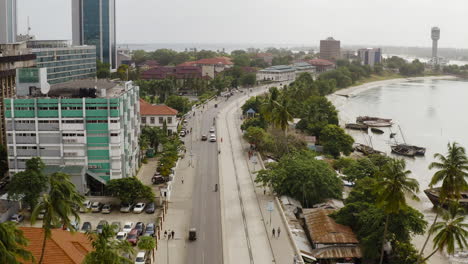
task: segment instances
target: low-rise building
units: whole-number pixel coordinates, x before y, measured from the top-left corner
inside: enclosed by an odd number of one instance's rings
[[[155,67],[147,70],[141,73],[141,79],[150,80],[160,79],[173,78],[180,80],[199,78],[208,79],[212,79],[208,76],[203,76],[202,72],[202,68],[198,66],[158,66],[160,67]]]
[[[360,60],[363,65],[368,65],[372,67],[376,64],[380,64],[382,60],[382,53],[380,48],[367,48],[365,49],[359,49],[358,52],[358,56]]]
[[[316,67],[316,72],[319,73],[320,73],[335,69],[336,65],[332,62],[324,59],[312,59],[307,61],[311,65]]]
[[[91,193],[99,194],[108,180],[134,176],[138,168],[139,160],[140,112],[139,101],[139,87],[130,82],[113,82],[106,80],[79,80],[51,86],[50,91],[37,91],[35,87],[26,87],[26,92],[18,91],[18,94],[27,94],[23,96],[18,96],[4,99],[7,134],[7,145],[9,166],[11,175],[25,169],[26,161],[32,157],[39,156],[46,165],[65,166],[84,166],[86,170],[86,185]]]
[[[296,77],[303,73],[308,73],[312,75],[314,77],[316,73],[316,67],[306,62],[297,62],[293,64],[294,69],[295,67],[296,73]]]
[[[168,106],[164,105],[153,105],[147,102],[142,99],[140,99],[141,126],[145,126],[156,127],[163,128],[164,124],[166,124],[168,134],[176,133],[179,122],[177,118],[178,111]]]
[[[210,58],[202,59],[195,61],[186,62],[179,65],[180,66],[197,66],[201,67],[202,71],[202,76],[209,76],[210,78],[214,78],[217,74],[223,71],[232,67],[233,67],[234,64],[229,57],[216,57],[214,58]]]
[[[142,62],[137,65],[140,69],[141,71],[145,71],[150,69],[153,68],[158,67],[160,66],[158,62],[155,60],[147,60],[143,62]]]
[[[70,41],[62,40],[31,40],[27,42],[27,47],[32,49],[32,53],[36,55],[37,68],[47,68],[47,78],[50,85],[66,82],[73,80],[92,78],[96,77],[96,46],[71,46]]]
[[[296,76],[296,70],[294,67],[287,65],[275,65],[277,66],[272,66],[261,70],[257,72],[257,81],[273,81],[277,82],[286,81],[291,81],[295,80]]]
[[[275,56],[271,53],[258,53],[254,55],[254,58],[263,60],[263,61],[269,65],[271,65],[274,57]]]

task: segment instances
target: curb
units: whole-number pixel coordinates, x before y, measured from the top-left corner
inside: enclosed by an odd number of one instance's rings
[[[225,220],[225,203],[224,205],[225,200],[223,198],[224,194],[224,190],[223,177],[221,176],[222,168],[221,154],[218,154],[218,173],[219,191],[221,215],[221,224],[223,247],[222,257],[223,261],[224,264],[228,264],[228,259],[226,259],[227,254],[228,250],[226,240],[227,239],[226,235],[225,224],[224,226]],[[217,138],[219,138],[219,133],[220,133],[218,128],[221,127],[220,121],[220,113],[217,114],[216,123],[216,130]],[[219,145],[218,150],[222,148]]]

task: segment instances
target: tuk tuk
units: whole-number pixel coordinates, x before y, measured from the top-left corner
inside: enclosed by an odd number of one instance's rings
[[[189,240],[191,241],[195,241],[197,239],[196,236],[196,228],[190,228],[189,231]]]

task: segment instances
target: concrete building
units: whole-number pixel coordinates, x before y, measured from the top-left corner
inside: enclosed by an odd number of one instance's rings
[[[296,70],[294,67],[286,65],[275,65],[277,66],[272,66],[261,70],[257,72],[257,81],[274,81],[278,82],[285,81],[295,80],[296,76]]]
[[[234,66],[234,64],[229,57],[216,57],[214,58],[210,58],[198,60],[196,61],[186,62],[179,65],[177,66],[198,66],[202,68],[202,76],[208,76],[211,78],[213,78],[219,73]]]
[[[380,48],[367,48],[365,49],[359,49],[358,52],[358,56],[360,60],[362,65],[368,65],[372,67],[376,64],[380,64],[382,60],[382,53]]]
[[[48,81],[51,85],[79,79],[95,78],[96,74],[96,46],[72,46],[70,42],[65,40],[31,40],[27,42],[28,48],[32,49],[33,54],[36,54],[37,67],[47,68],[47,77]]]
[[[316,67],[306,62],[297,62],[293,64],[293,66],[295,69],[296,77],[305,72],[311,74],[313,78],[314,76],[315,78],[316,71]]]
[[[311,65],[316,67],[316,72],[319,73],[320,73],[335,69],[336,65],[332,62],[327,60],[321,59],[313,59],[306,61]]]
[[[16,43],[12,44],[0,44],[0,144],[6,145],[6,128],[4,122],[4,110],[3,99],[15,96],[16,76],[16,69],[19,68],[34,67],[36,64],[36,56],[27,48],[26,43]]]
[[[437,58],[438,56],[438,41],[440,38],[440,29],[437,27],[432,27],[431,30],[431,38],[433,42],[432,43],[432,58]]]
[[[325,40],[321,40],[320,43],[320,58],[323,59],[328,60],[335,61],[340,58],[341,53],[340,46],[340,41],[336,40],[331,37],[330,37]]]
[[[38,96],[30,86],[28,96],[20,96],[4,99],[7,133],[7,144],[9,159],[10,174],[24,170],[26,161],[35,156],[40,156],[46,165],[67,166],[84,166],[86,170],[86,189],[92,194],[102,194],[103,187],[109,180],[134,176],[137,172],[139,161],[140,109],[139,102],[139,87],[130,82],[113,82],[105,80],[79,80],[52,86],[49,93]]]
[[[97,59],[105,63],[109,63],[112,69],[117,69],[117,63],[116,29],[115,16],[116,11],[115,0],[98,0],[94,1],[84,0],[72,0],[72,28],[73,44],[77,46],[80,45],[91,45],[96,47],[96,51]]]
[[[0,0],[0,44],[9,43],[15,43],[17,34],[17,0]]]
[[[202,71],[202,67],[196,66],[159,66],[147,70],[141,73],[141,79],[148,80],[161,79],[165,79],[171,77],[179,80],[184,79],[193,79],[195,78],[212,79],[208,76],[203,76]]]
[[[168,106],[164,105],[153,105],[147,102],[140,98],[140,103],[141,125],[146,126],[163,128],[165,122],[166,123],[168,134],[177,133],[177,128],[179,124],[177,117],[178,111]]]

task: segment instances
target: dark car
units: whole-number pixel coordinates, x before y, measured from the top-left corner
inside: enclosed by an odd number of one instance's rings
[[[148,223],[146,227],[145,231],[143,235],[146,236],[154,236],[155,234],[155,224],[153,223]]]
[[[137,229],[133,229],[128,233],[127,237],[127,241],[133,245],[136,245],[138,243],[138,239],[139,235],[138,236],[138,231]]]
[[[136,230],[138,230],[138,236],[141,236],[142,235],[145,228],[145,224],[144,226],[143,222],[137,222],[134,228]]]
[[[147,204],[145,211],[148,214],[153,214],[155,211],[155,205],[152,201],[152,203]]]
[[[202,141],[206,141],[208,139],[207,135],[202,135],[201,139]]]
[[[90,222],[84,222],[81,228],[81,231],[88,232],[92,230],[92,226]]]
[[[96,228],[96,232],[100,234],[100,232],[101,234],[104,227],[104,225],[108,225],[108,222],[105,220],[101,220],[98,224]]]
[[[166,178],[160,175],[156,176],[153,176],[152,179],[152,183],[155,184],[161,184],[167,182]]]

